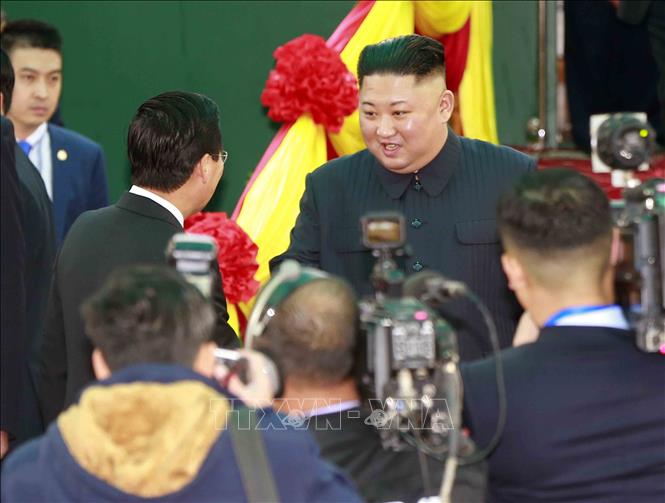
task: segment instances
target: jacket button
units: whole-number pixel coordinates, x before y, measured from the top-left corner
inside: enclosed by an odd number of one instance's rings
[[[416,229],[420,228],[423,224],[423,223],[420,219],[416,218],[414,218],[411,222],[411,226]]]
[[[416,272],[420,272],[424,267],[419,261],[417,261],[412,265],[412,269]]]

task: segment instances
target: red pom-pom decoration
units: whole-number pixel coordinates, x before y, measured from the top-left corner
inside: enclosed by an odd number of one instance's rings
[[[223,212],[200,212],[185,219],[185,228],[188,233],[209,235],[216,241],[218,248],[218,259],[219,269],[223,279],[224,291],[227,302],[231,304],[247,301],[255,295],[259,287],[259,283],[253,278],[259,266],[256,260],[258,248],[240,226]]]
[[[316,123],[321,124],[330,132],[339,132],[345,117],[354,112],[358,104],[358,91],[356,78],[346,67],[336,52],[326,46],[324,39],[317,35],[305,34],[277,48],[273,54],[276,60],[275,70],[271,70],[261,97],[262,105],[269,107],[268,114],[270,118],[278,122],[292,123],[308,111]]]

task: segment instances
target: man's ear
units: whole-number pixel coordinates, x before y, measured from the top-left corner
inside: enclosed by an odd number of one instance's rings
[[[4,108],[4,94],[2,93],[0,93],[0,115],[3,116],[5,115]]]
[[[92,355],[92,365],[95,375],[98,380],[103,380],[108,378],[111,376],[111,372],[101,351],[97,348],[94,348]]]
[[[450,119],[453,113],[455,102],[455,98],[453,92],[447,89],[446,89],[441,96],[438,106],[438,110],[441,117],[443,123],[447,123]]]
[[[524,269],[517,258],[507,253],[503,253],[501,257],[501,261],[503,269],[508,279],[508,284],[512,291],[520,290],[525,287],[527,283],[527,280]]]
[[[209,162],[211,159],[209,154],[204,154],[199,160],[196,164],[193,171],[193,176],[195,177],[204,184],[208,183],[210,179],[212,171],[209,165]]]

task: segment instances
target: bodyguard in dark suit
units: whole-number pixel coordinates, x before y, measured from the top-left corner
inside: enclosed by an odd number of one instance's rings
[[[25,253],[21,215],[20,188],[16,171],[14,151],[15,140],[11,122],[0,116],[2,145],[0,166],[1,170],[0,191],[1,214],[0,229],[1,260],[0,279],[0,372],[0,460],[5,455],[9,447],[10,438],[15,438],[19,427],[19,405],[21,386],[21,364],[24,355],[23,342],[25,335],[25,290],[24,275]]]
[[[404,214],[407,224],[407,242],[413,254],[404,261],[407,272],[430,268],[468,284],[488,306],[496,322],[502,345],[509,346],[521,311],[507,287],[499,260],[501,251],[494,214],[498,194],[519,176],[535,167],[532,159],[509,148],[458,137],[446,126],[454,108],[454,95],[446,89],[443,46],[435,40],[416,35],[409,35],[367,46],[361,54],[358,66],[360,89],[360,124],[367,150],[331,161],[307,176],[299,217],[292,232],[289,249],[270,263],[272,268],[288,257],[344,277],[363,295],[371,293],[369,280],[374,260],[371,253],[362,243],[360,217],[369,211],[396,210]],[[468,301],[459,301],[450,305],[444,314],[458,329],[462,359],[476,358],[490,353],[490,344],[478,313]]]
[[[201,210],[211,198],[222,175],[226,154],[222,149],[217,105],[205,96],[184,92],[171,92],[154,97],[141,105],[130,125],[128,137],[128,151],[134,185],[114,206],[84,213],[72,227],[62,247],[55,269],[44,343],[40,352],[40,393],[46,421],[54,419],[64,406],[72,403],[83,386],[94,379],[90,362],[92,346],[85,334],[79,309],[83,301],[103,283],[111,271],[120,266],[142,263],[164,263],[167,243],[174,234],[183,232],[183,219]],[[216,267],[216,285],[214,299],[217,321],[214,339],[219,345],[237,346],[237,337],[229,326],[221,278]]]
[[[613,269],[611,263],[612,227],[609,204],[602,190],[590,180],[572,170],[553,169],[527,175],[502,198],[497,215],[505,250],[503,265],[511,285],[526,311],[541,329],[537,341],[502,352],[508,415],[502,437],[489,458],[489,501],[510,501],[659,502],[665,500],[665,386],[665,362],[661,355],[639,352],[620,307],[613,304]],[[477,443],[486,446],[495,429],[498,409],[494,358],[462,365],[465,421]]]
[[[104,154],[100,146],[91,140],[73,131],[48,123],[56,110],[62,87],[62,41],[57,29],[45,23],[31,20],[19,20],[8,23],[1,35],[2,47],[9,55],[18,77],[14,91],[13,106],[8,115],[13,122],[18,143],[39,171],[53,205],[56,245],[60,246],[68,230],[79,215],[85,211],[107,206],[108,201]]]
[[[16,166],[21,194],[21,215],[25,252],[25,266],[24,271],[26,315],[26,330],[23,342],[24,357],[21,364],[23,374],[20,401],[20,423],[17,433],[17,442],[21,442],[43,433],[43,426],[36,391],[36,350],[42,335],[55,254],[55,234],[52,213],[52,206],[40,174],[19,146],[14,142]],[[1,87],[4,108],[1,113],[6,114],[10,107],[12,100],[14,76],[12,65],[4,50],[1,50]]]

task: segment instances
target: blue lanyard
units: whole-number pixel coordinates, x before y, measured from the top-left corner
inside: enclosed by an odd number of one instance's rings
[[[556,313],[552,316],[544,323],[543,327],[556,326],[559,321],[564,318],[568,316],[582,314],[606,309],[615,307],[615,304],[608,304],[604,305],[586,306],[574,307],[566,308]]]

